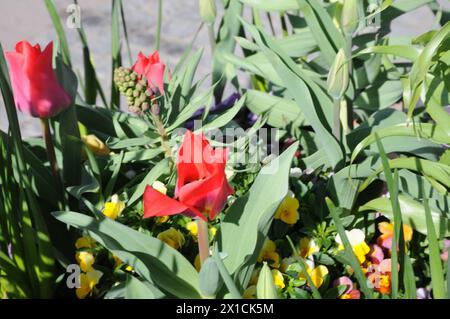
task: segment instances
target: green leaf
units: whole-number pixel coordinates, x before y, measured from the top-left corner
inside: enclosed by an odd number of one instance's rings
[[[425,235],[427,234],[427,229],[425,215],[424,213],[425,209],[424,205],[404,194],[399,194],[398,198],[402,215],[403,222],[407,224],[419,232]],[[392,220],[393,216],[393,213],[389,198],[380,197],[370,201],[359,207],[359,212],[370,210],[379,212]],[[448,220],[448,217],[439,212],[434,210],[430,210],[434,226],[435,229],[439,230],[440,237],[450,236],[450,224]]]
[[[436,299],[445,299],[446,297],[445,284],[443,271],[441,258],[440,253],[439,243],[436,234],[430,209],[428,204],[428,200],[426,197],[424,200],[425,213],[427,229],[427,235],[429,246],[429,258],[431,273],[431,277],[433,292],[433,297]]]
[[[267,235],[275,211],[288,192],[288,179],[291,163],[298,145],[296,142],[278,157],[262,168],[251,188],[245,196],[238,198],[228,211],[222,223],[218,236],[218,241],[220,250],[229,256],[223,261],[229,272],[239,281],[241,288],[246,287],[250,279],[253,268]],[[240,238],[240,244],[237,246],[234,240],[228,240],[231,238]],[[277,184],[276,188],[270,187]]]
[[[196,287],[198,287],[198,274],[190,262],[182,255],[177,251],[156,238],[143,234],[117,222],[106,218],[102,220],[97,220],[91,217],[77,213],[71,212],[53,212],[55,218],[67,224],[88,232],[94,239],[130,266],[143,278],[150,282],[155,284],[158,288],[180,298],[199,298],[200,295]]]
[[[71,64],[71,60],[69,47],[64,29],[61,22],[59,15],[53,0],[44,0],[48,11],[54,26],[55,30],[57,34],[63,57],[65,63],[70,66]]]
[[[317,84],[312,81],[297,65],[294,61],[278,48],[275,43],[260,30],[242,20],[242,22],[252,35],[267,57],[271,62],[285,85],[289,93],[295,100],[299,107],[314,130],[319,146],[323,148],[328,157],[328,164],[334,167],[343,159],[343,155],[340,144],[336,140],[330,132],[331,115],[333,106],[331,101]],[[314,101],[320,101],[316,104]]]
[[[349,261],[349,265],[353,268],[356,278],[360,286],[361,290],[364,294],[366,298],[372,298],[372,292],[369,288],[364,274],[363,274],[361,266],[358,260],[353,251],[353,249],[345,232],[345,229],[340,218],[342,212],[342,208],[336,208],[333,203],[329,198],[325,198],[328,207],[332,218],[336,226],[339,235],[342,241],[344,247],[344,251],[346,255],[346,259]]]

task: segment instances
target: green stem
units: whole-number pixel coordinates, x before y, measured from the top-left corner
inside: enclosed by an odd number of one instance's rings
[[[198,242],[200,261],[203,266],[204,261],[209,257],[209,242],[208,225],[206,221],[202,219],[198,219],[197,221],[198,235]]]
[[[60,204],[64,204],[64,194],[63,185],[59,171],[58,165],[57,163],[55,151],[50,129],[49,120],[43,117],[41,120],[43,132],[43,137],[45,142],[48,159],[50,164],[50,168],[61,200]]]
[[[162,25],[162,0],[158,0],[158,13],[157,22],[156,37],[155,50],[159,51],[160,47],[161,27]]]
[[[341,99],[337,98],[338,99],[334,99],[334,103],[333,124],[333,134],[339,142],[340,140],[341,142],[341,132],[340,113],[340,105]]]

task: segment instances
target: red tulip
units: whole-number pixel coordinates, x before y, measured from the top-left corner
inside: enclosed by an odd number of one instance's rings
[[[135,64],[133,65],[132,70],[136,72],[140,76],[145,75],[147,79],[149,87],[153,88],[157,87],[161,93],[164,93],[164,80],[165,64],[161,63],[158,51],[156,51],[147,58],[141,51],[138,55],[138,58]]]
[[[205,220],[207,220],[204,214],[208,216],[210,220],[214,219],[223,207],[228,196],[234,192],[233,188],[228,184],[225,172],[225,167],[228,154],[228,149],[212,149],[208,142],[202,134],[198,135],[194,135],[191,131],[187,131],[184,136],[183,142],[179,151],[177,162],[178,177],[175,192],[175,199],[170,198],[149,186],[145,189],[144,198],[144,217],[162,216],[173,215],[183,213],[191,216],[193,214]]]
[[[72,104],[71,98],[58,82],[56,75],[52,67],[52,63],[53,43],[51,41],[42,52],[39,44],[32,46],[27,41],[23,41],[16,44],[16,52],[5,52],[10,66],[10,78],[16,106],[22,112],[32,115],[33,117],[48,118],[55,115]]]

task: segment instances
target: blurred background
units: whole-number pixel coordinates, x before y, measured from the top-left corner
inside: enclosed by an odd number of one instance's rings
[[[40,43],[42,47],[55,38],[54,30],[44,2],[35,0],[0,0],[0,42],[5,50],[13,50],[15,43],[21,40],[27,40],[33,44]],[[163,6],[163,20],[160,55],[164,63],[173,68],[186,47],[191,41],[200,24],[200,19],[197,0],[165,0]],[[96,68],[102,85],[106,88],[110,85],[111,59],[110,53],[111,49],[110,33],[111,25],[111,1],[103,0],[78,0],[81,10],[81,20],[86,32]],[[149,55],[153,50],[157,16],[157,0],[127,0],[123,2],[133,60],[140,50]],[[422,7],[395,20],[391,35],[418,35],[432,28],[434,23],[432,14],[429,8]],[[65,27],[75,71],[81,71],[83,67],[81,44],[76,30],[67,28],[65,21],[70,17],[67,9],[73,0],[55,0],[56,4]],[[199,68],[199,75],[207,75],[211,68],[211,56],[209,48],[207,30],[203,29],[195,42],[194,49],[201,47],[205,48],[202,62]],[[40,121],[19,113],[23,136],[31,136],[40,134]],[[7,130],[8,125],[2,99],[0,97],[0,130]],[[127,53],[123,50],[123,65],[131,65]],[[450,7],[450,0],[440,0],[441,4],[446,7]],[[219,14],[221,9],[219,5],[222,1],[217,1]]]

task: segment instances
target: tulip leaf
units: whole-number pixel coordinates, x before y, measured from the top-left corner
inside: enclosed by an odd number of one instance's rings
[[[425,208],[423,204],[404,194],[399,194],[398,198],[402,215],[403,222],[411,226],[412,228],[425,235],[427,234],[426,218],[425,213]],[[389,218],[393,218],[393,213],[389,198],[381,197],[370,201],[359,207],[359,212],[370,210],[379,212]],[[430,208],[431,216],[435,230],[438,230],[440,237],[445,237],[450,235],[450,224],[447,216],[440,212]]]
[[[121,259],[126,264],[132,266],[135,271],[143,278],[151,283],[154,283],[159,289],[179,298],[200,298],[200,294],[197,289],[198,285],[198,274],[190,262],[182,255],[177,251],[156,238],[146,235],[107,218],[101,220],[97,220],[88,216],[73,212],[53,212],[56,219],[74,227],[88,232],[90,236]]]
[[[250,279],[252,271],[265,240],[275,211],[288,192],[288,179],[291,162],[298,147],[298,142],[291,146],[278,157],[262,168],[255,181],[247,194],[242,197],[238,198],[228,211],[222,223],[218,236],[219,250],[229,256],[223,261],[230,274],[237,278],[242,288],[246,287]],[[237,246],[234,240],[228,240],[231,238],[240,238],[240,244]],[[275,189],[270,185],[278,185]]]

